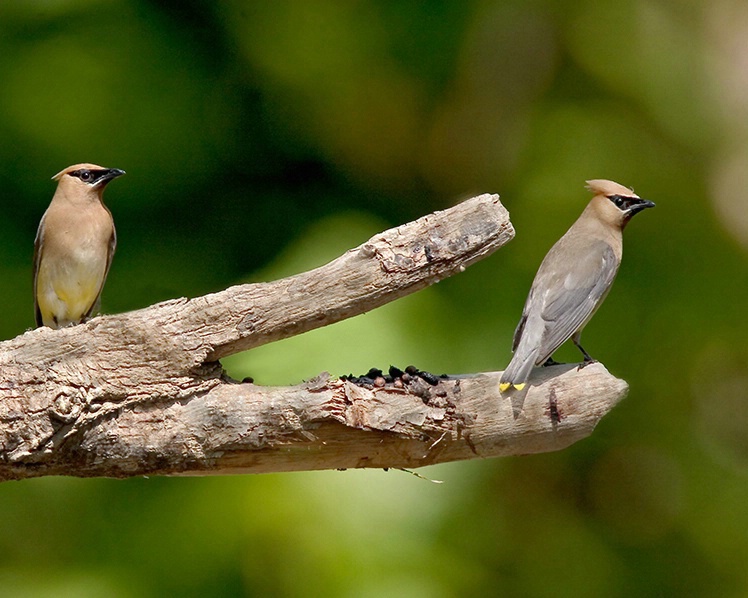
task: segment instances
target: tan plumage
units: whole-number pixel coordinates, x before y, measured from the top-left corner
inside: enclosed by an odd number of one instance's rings
[[[622,231],[633,215],[646,208],[653,207],[654,203],[640,198],[628,188],[607,180],[589,180],[586,185],[595,195],[577,220],[565,234],[551,249],[543,260],[534,280],[513,339],[513,358],[501,377],[500,388],[502,392],[512,387],[522,390],[533,367],[547,362],[558,347],[571,337],[584,356],[585,363],[593,360],[579,344],[582,330],[606,297],[618,270],[622,255]]]
[[[71,165],[52,178],[59,182],[54,196],[40,223],[35,240],[34,255],[34,296],[36,324],[57,328],[82,322],[96,309],[109,270],[116,245],[116,234],[111,214],[102,201],[102,193],[109,181],[124,174],[122,170],[105,168],[92,164]]]

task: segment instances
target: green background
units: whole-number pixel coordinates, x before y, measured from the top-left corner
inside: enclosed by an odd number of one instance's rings
[[[612,293],[585,332],[585,348],[631,386],[630,396],[603,420],[591,437],[560,453],[450,464],[420,470],[439,485],[396,471],[348,471],[213,478],[105,480],[42,479],[0,484],[0,596],[352,596],[358,597],[545,596],[748,596],[748,87],[748,4],[741,0],[333,1],[1,0],[0,13],[0,268],[3,302],[0,338],[12,338],[32,326],[31,259],[35,230],[55,188],[49,177],[72,163],[88,161],[128,171],[104,195],[117,223],[119,244],[101,306],[108,313],[137,309],[165,299],[205,294],[241,282],[273,279],[321,264],[372,235],[477,193],[499,193],[512,216],[518,237],[493,256],[445,282],[366,315],[225,360],[234,377],[253,376],[259,384],[294,384],[326,370],[335,375],[409,363],[430,371],[460,373],[502,369],[509,360],[511,335],[539,260],[586,205],[585,178],[610,178],[657,202],[627,228],[625,259]],[[564,346],[556,358],[577,362],[576,349]]]

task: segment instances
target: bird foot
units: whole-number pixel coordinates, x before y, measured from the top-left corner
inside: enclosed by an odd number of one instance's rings
[[[579,371],[591,364],[599,362],[596,360],[591,358],[589,359],[584,359],[584,361],[577,367],[577,371]]]

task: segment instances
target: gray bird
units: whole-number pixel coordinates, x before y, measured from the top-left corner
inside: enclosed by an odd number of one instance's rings
[[[633,216],[644,209],[656,206],[653,202],[642,199],[626,187],[607,180],[589,180],[586,187],[595,195],[577,220],[558,242],[547,253],[535,277],[513,339],[513,358],[500,379],[500,389],[503,393],[512,387],[522,391],[534,366],[553,362],[551,356],[570,337],[583,355],[585,364],[594,361],[580,344],[581,332],[606,297],[618,271],[622,255],[622,231]]]
[[[124,170],[103,168],[93,164],[76,164],[65,169],[52,178],[59,182],[55,194],[39,225],[34,248],[34,293],[36,325],[58,328],[85,321],[96,308],[109,270],[116,245],[116,234],[111,214],[102,201],[103,190],[110,181],[124,174]]]

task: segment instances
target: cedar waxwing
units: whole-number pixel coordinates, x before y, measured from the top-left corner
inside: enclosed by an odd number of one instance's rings
[[[111,213],[102,202],[102,193],[109,181],[124,174],[124,170],[103,168],[92,164],[76,164],[65,169],[52,178],[59,182],[54,196],[40,223],[35,240],[34,255],[34,293],[36,325],[58,328],[84,321],[96,309],[112,259],[116,244],[116,234]]]
[[[570,337],[583,355],[585,364],[594,361],[579,343],[582,330],[606,297],[618,270],[622,255],[622,231],[631,218],[640,211],[655,206],[653,202],[639,198],[632,190],[608,180],[589,180],[586,185],[595,195],[577,220],[566,233],[550,250],[542,262],[534,280],[513,338],[513,358],[500,379],[500,391],[505,391],[512,387],[522,390],[534,366],[553,362],[551,358],[554,351]]]

